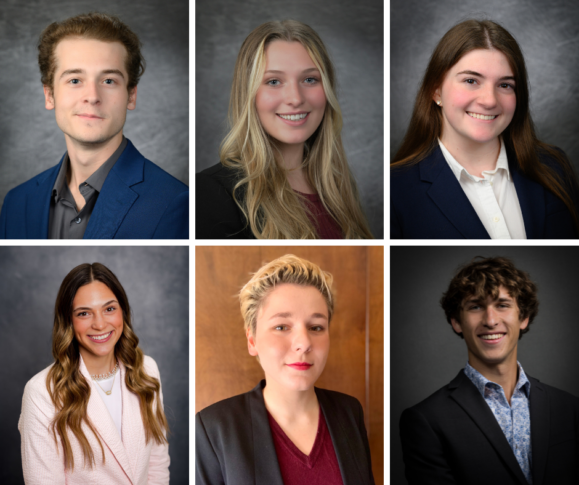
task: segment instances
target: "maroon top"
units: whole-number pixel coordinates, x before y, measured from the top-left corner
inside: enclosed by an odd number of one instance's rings
[[[318,195],[319,194],[306,194],[301,192],[295,191],[305,198],[307,207],[315,217],[313,218],[308,214],[312,223],[317,230],[318,236],[321,239],[343,239],[344,236],[340,227],[324,206]]]
[[[284,485],[343,485],[342,477],[331,437],[322,412],[320,408],[318,429],[313,447],[309,455],[302,453],[287,436],[268,411],[268,416],[273,439]]]

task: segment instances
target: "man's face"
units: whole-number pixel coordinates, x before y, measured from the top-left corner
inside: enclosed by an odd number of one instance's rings
[[[101,145],[116,137],[121,138],[127,110],[135,110],[137,90],[136,86],[129,95],[127,90],[128,74],[125,67],[126,49],[120,42],[103,42],[98,40],[70,37],[59,42],[55,50],[54,90],[44,85],[45,105],[48,110],[54,109],[58,126],[64,132],[67,142],[85,146]]]
[[[516,365],[517,347],[520,331],[528,326],[529,321],[528,317],[521,321],[519,319],[519,309],[516,299],[512,298],[504,286],[500,286],[498,298],[494,300],[490,296],[484,301],[479,301],[472,298],[467,298],[463,301],[460,322],[454,319],[451,320],[452,328],[463,335],[468,349],[469,362],[476,370],[495,368],[501,364]]]

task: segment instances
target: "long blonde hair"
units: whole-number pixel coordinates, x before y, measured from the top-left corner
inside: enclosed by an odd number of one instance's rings
[[[342,115],[335,93],[336,82],[333,66],[323,43],[315,31],[305,24],[292,20],[266,22],[251,32],[242,45],[236,62],[231,92],[229,111],[230,130],[220,146],[220,160],[223,165],[238,169],[240,178],[234,189],[234,199],[244,214],[255,238],[293,239],[318,238],[316,229],[310,220],[304,204],[306,199],[291,189],[281,164],[281,155],[274,139],[265,132],[259,120],[255,105],[255,98],[265,70],[265,49],[273,40],[301,43],[320,72],[327,102],[323,119],[317,130],[305,143],[305,158],[303,165],[308,182],[315,188],[324,206],[340,227],[345,238],[373,238],[362,210],[355,181],[348,165],[341,139]]]
[[[158,379],[150,376],[145,372],[143,362],[144,358],[142,350],[138,346],[139,340],[132,328],[130,307],[125,291],[116,277],[108,268],[99,263],[87,264],[76,266],[63,280],[56,300],[52,342],[52,351],[55,361],[48,373],[46,383],[49,394],[56,409],[56,414],[52,423],[52,431],[56,443],[58,434],[63,445],[65,469],[74,470],[74,460],[68,432],[72,432],[82,447],[85,463],[92,467],[96,463],[93,451],[82,429],[83,421],[96,437],[99,443],[104,461],[104,451],[101,441],[87,415],[87,408],[92,388],[79,369],[80,360],[79,347],[74,335],[72,320],[72,306],[74,298],[79,288],[94,281],[99,281],[107,285],[114,294],[123,312],[123,332],[115,347],[115,357],[126,366],[125,382],[128,389],[139,397],[142,418],[147,443],[152,439],[158,444],[167,443],[168,424],[160,402],[160,384]],[[152,405],[156,400],[156,410]]]

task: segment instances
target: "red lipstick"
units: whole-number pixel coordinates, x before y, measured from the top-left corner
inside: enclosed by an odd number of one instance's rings
[[[292,368],[303,371],[307,370],[314,365],[303,362],[295,362],[297,363],[287,364],[287,365]]]

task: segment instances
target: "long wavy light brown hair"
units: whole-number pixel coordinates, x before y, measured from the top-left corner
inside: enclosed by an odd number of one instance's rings
[[[305,142],[303,167],[309,183],[315,188],[322,203],[341,228],[345,238],[372,238],[366,218],[362,210],[356,183],[348,165],[341,138],[342,120],[341,111],[335,94],[336,82],[333,66],[325,46],[315,31],[307,25],[293,20],[266,22],[251,32],[244,42],[237,58],[232,85],[229,109],[230,130],[220,146],[220,159],[222,164],[239,170],[240,178],[234,189],[234,199],[245,215],[252,232],[256,238],[294,239],[317,238],[317,231],[308,216],[304,198],[291,189],[281,162],[281,153],[274,139],[265,132],[259,120],[255,105],[256,92],[263,81],[265,67],[265,49],[273,41],[301,42],[320,72],[327,102],[322,122],[314,134]]]
[[[79,369],[80,359],[79,346],[74,334],[72,319],[72,307],[75,296],[79,288],[95,281],[103,282],[114,294],[122,310],[123,316],[123,332],[115,347],[115,357],[126,366],[125,382],[129,390],[139,396],[141,413],[147,442],[152,439],[158,444],[167,443],[168,424],[160,402],[160,384],[158,379],[150,376],[145,372],[143,362],[144,358],[142,350],[138,346],[139,340],[132,328],[130,307],[125,291],[116,277],[108,268],[99,263],[87,264],[76,266],[63,280],[56,299],[52,343],[52,351],[55,361],[48,374],[46,384],[57,413],[52,423],[52,431],[56,442],[58,434],[63,445],[65,469],[74,469],[74,460],[68,432],[71,432],[81,444],[85,463],[92,467],[96,463],[93,451],[82,429],[83,421],[93,433],[99,442],[104,462],[104,450],[101,442],[87,415],[87,408],[92,388]]]
[[[526,177],[539,183],[563,201],[578,224],[578,215],[570,193],[578,186],[570,163],[563,153],[551,146],[538,140],[529,109],[529,89],[527,72],[523,55],[518,44],[508,31],[498,24],[489,20],[467,20],[456,25],[443,36],[433,53],[417,95],[410,123],[402,144],[391,163],[392,168],[418,163],[428,156],[438,145],[438,139],[442,137],[443,125],[442,112],[433,99],[436,90],[441,86],[448,71],[465,55],[474,49],[494,49],[504,54],[508,61],[515,79],[516,108],[512,121],[502,134],[509,157],[516,157],[520,170]],[[547,156],[555,160],[561,168],[562,176],[554,169],[540,162],[539,155]]]

